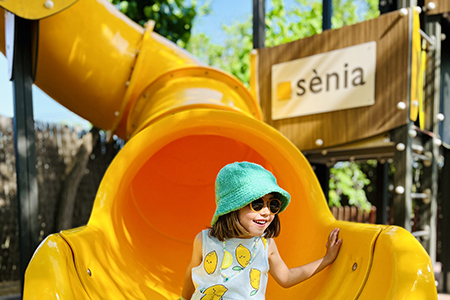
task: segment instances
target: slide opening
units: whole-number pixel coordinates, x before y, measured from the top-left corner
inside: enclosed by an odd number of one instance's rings
[[[287,210],[280,214],[282,231],[276,242],[286,263],[293,266],[307,263],[323,254],[325,238],[329,229],[326,224],[332,220],[321,190],[312,170],[306,160],[294,146],[270,126],[240,113],[206,109],[198,109],[174,114],[154,123],[131,139],[110,166],[101,184],[88,227],[108,233],[108,239],[113,241],[114,260],[120,262],[122,273],[101,278],[92,288],[97,290],[102,281],[113,281],[123,288],[119,280],[128,283],[130,291],[137,286],[142,287],[146,298],[158,299],[157,295],[168,298],[180,294],[185,273],[191,258],[194,237],[202,230],[208,228],[215,210],[215,179],[220,169],[227,164],[237,161],[251,161],[262,165],[274,174],[280,186],[291,194],[292,200]],[[286,293],[274,283],[267,293]],[[303,241],[310,241],[306,248]],[[289,251],[294,246],[295,252]]]
[[[130,188],[134,196],[134,204],[149,227],[166,237],[182,242],[191,243],[194,236],[199,230],[210,226],[210,222],[215,210],[214,185],[216,176],[220,169],[228,163],[236,161],[252,161],[268,167],[268,163],[256,150],[245,144],[230,138],[211,135],[192,135],[175,140],[161,149],[144,164],[133,180]]]

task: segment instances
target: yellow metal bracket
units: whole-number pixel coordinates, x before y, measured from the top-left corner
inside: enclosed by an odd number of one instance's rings
[[[4,0],[0,2],[0,7],[2,7],[6,10],[22,18],[30,20],[39,20],[50,16],[58,13],[64,10],[79,0]]]

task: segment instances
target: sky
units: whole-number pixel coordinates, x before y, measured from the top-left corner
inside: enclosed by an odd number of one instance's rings
[[[197,17],[193,27],[193,34],[198,33],[203,33],[211,37],[211,41],[220,45],[225,37],[222,28],[223,25],[230,25],[236,21],[242,21],[252,14],[252,6],[253,0],[209,0],[211,7],[211,14],[205,16]],[[70,125],[80,125],[84,128],[89,129],[90,123],[65,108],[49,97],[36,86],[33,85],[33,98],[34,120],[52,123],[64,123]],[[0,53],[0,115],[12,118],[14,109],[13,102],[12,84],[8,77],[8,70],[7,61],[4,55]],[[200,6],[208,0],[197,0],[198,6]],[[292,5],[293,0],[285,1],[286,6]],[[270,6],[270,1],[266,1],[266,6]]]

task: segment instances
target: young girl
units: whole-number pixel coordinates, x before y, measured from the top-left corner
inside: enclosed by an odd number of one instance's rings
[[[289,269],[280,257],[276,244],[273,238],[278,236],[280,231],[280,222],[278,214],[286,208],[290,201],[290,195],[278,186],[275,177],[268,171],[259,165],[247,162],[235,162],[224,167],[217,176],[215,185],[216,203],[216,210],[211,223],[212,227],[199,233],[194,240],[192,259],[186,272],[181,300],[190,299],[215,300],[224,299],[265,299],[265,295],[268,273],[283,287],[287,288],[297,284],[318,273],[335,260],[342,242],[338,237],[338,229],[333,230],[329,235],[326,254],[323,258],[303,266]]]

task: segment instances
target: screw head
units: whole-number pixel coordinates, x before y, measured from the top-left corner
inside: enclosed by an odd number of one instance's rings
[[[436,4],[434,2],[430,2],[427,4],[427,8],[430,10],[432,10],[436,8]]]
[[[396,145],[396,149],[401,152],[402,151],[404,151],[406,147],[405,144],[401,143],[399,143]]]
[[[397,103],[397,107],[399,110],[403,110],[406,109],[406,105],[405,102],[402,101]]]
[[[403,17],[408,15],[408,9],[404,8],[400,9],[400,16],[402,16]]]
[[[352,267],[352,269],[354,272],[357,268],[357,263],[355,262]]]
[[[398,186],[395,188],[395,192],[400,195],[403,194],[404,194],[405,190],[403,186]]]
[[[417,135],[417,131],[413,129],[410,129],[408,132],[408,133],[411,138],[415,138]]]
[[[47,0],[46,2],[45,0],[44,7],[48,9],[52,9],[54,6],[54,4],[52,0]]]

